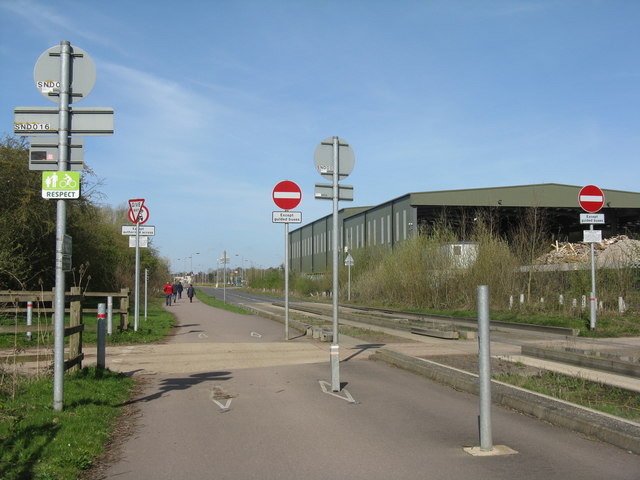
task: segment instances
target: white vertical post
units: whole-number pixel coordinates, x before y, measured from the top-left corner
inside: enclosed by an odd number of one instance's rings
[[[105,303],[98,303],[97,324],[97,369],[104,369],[106,365],[106,353],[105,316],[106,318],[105,309]]]
[[[483,451],[489,451],[493,449],[492,438],[491,412],[491,374],[490,351],[490,326],[489,303],[489,287],[485,285],[477,287],[478,309],[479,364],[480,400],[480,449]]]
[[[112,335],[112,327],[113,305],[113,297],[108,295],[107,300],[107,335],[110,336]]]
[[[33,302],[28,300],[27,305],[27,315],[26,322],[27,326],[31,326],[32,324],[32,318]],[[28,341],[32,341],[32,334],[31,330],[26,332],[26,337]]]

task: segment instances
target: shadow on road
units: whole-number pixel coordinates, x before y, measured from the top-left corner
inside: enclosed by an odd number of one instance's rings
[[[384,346],[385,346],[385,344],[377,343],[375,344],[363,344],[357,345],[352,348],[356,349],[360,349],[359,350],[343,360],[342,361],[342,362],[346,362],[368,350],[373,349],[380,348]]]
[[[184,390],[208,381],[217,381],[232,379],[231,372],[222,371],[224,372],[211,372],[194,374],[181,378],[169,378],[165,379],[160,382],[158,391],[147,396],[134,399],[124,403],[120,406],[132,405],[141,402],[149,402],[160,398],[166,393],[177,390]]]

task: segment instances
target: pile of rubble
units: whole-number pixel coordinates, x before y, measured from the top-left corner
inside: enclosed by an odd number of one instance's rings
[[[640,265],[640,241],[631,239],[624,235],[620,235],[612,238],[605,239],[601,242],[594,243],[594,250],[597,266],[616,267],[634,265]],[[535,264],[540,265],[544,265],[568,263],[584,263],[590,261],[590,244],[586,243],[581,243],[557,242],[552,245],[554,249],[550,252],[541,256],[536,260]]]

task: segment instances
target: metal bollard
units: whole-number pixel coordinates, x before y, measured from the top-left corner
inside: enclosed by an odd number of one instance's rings
[[[480,450],[485,451],[491,451],[493,448],[492,440],[491,409],[491,374],[490,351],[490,335],[489,294],[489,287],[485,285],[477,287],[478,312],[479,365],[480,401]]]
[[[27,305],[27,317],[26,322],[27,326],[32,326],[32,318],[33,302],[28,300]],[[32,339],[32,332],[27,330],[26,335],[27,340],[31,341]]]
[[[110,336],[112,335],[112,327],[113,305],[113,297],[108,295],[107,300],[107,335]]]
[[[104,369],[106,365],[106,324],[105,303],[98,303],[97,324],[97,369]]]

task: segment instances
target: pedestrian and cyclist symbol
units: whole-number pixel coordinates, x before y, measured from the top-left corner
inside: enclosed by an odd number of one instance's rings
[[[80,194],[80,172],[76,171],[46,171],[42,173],[42,197],[48,199],[70,199],[79,198]]]

